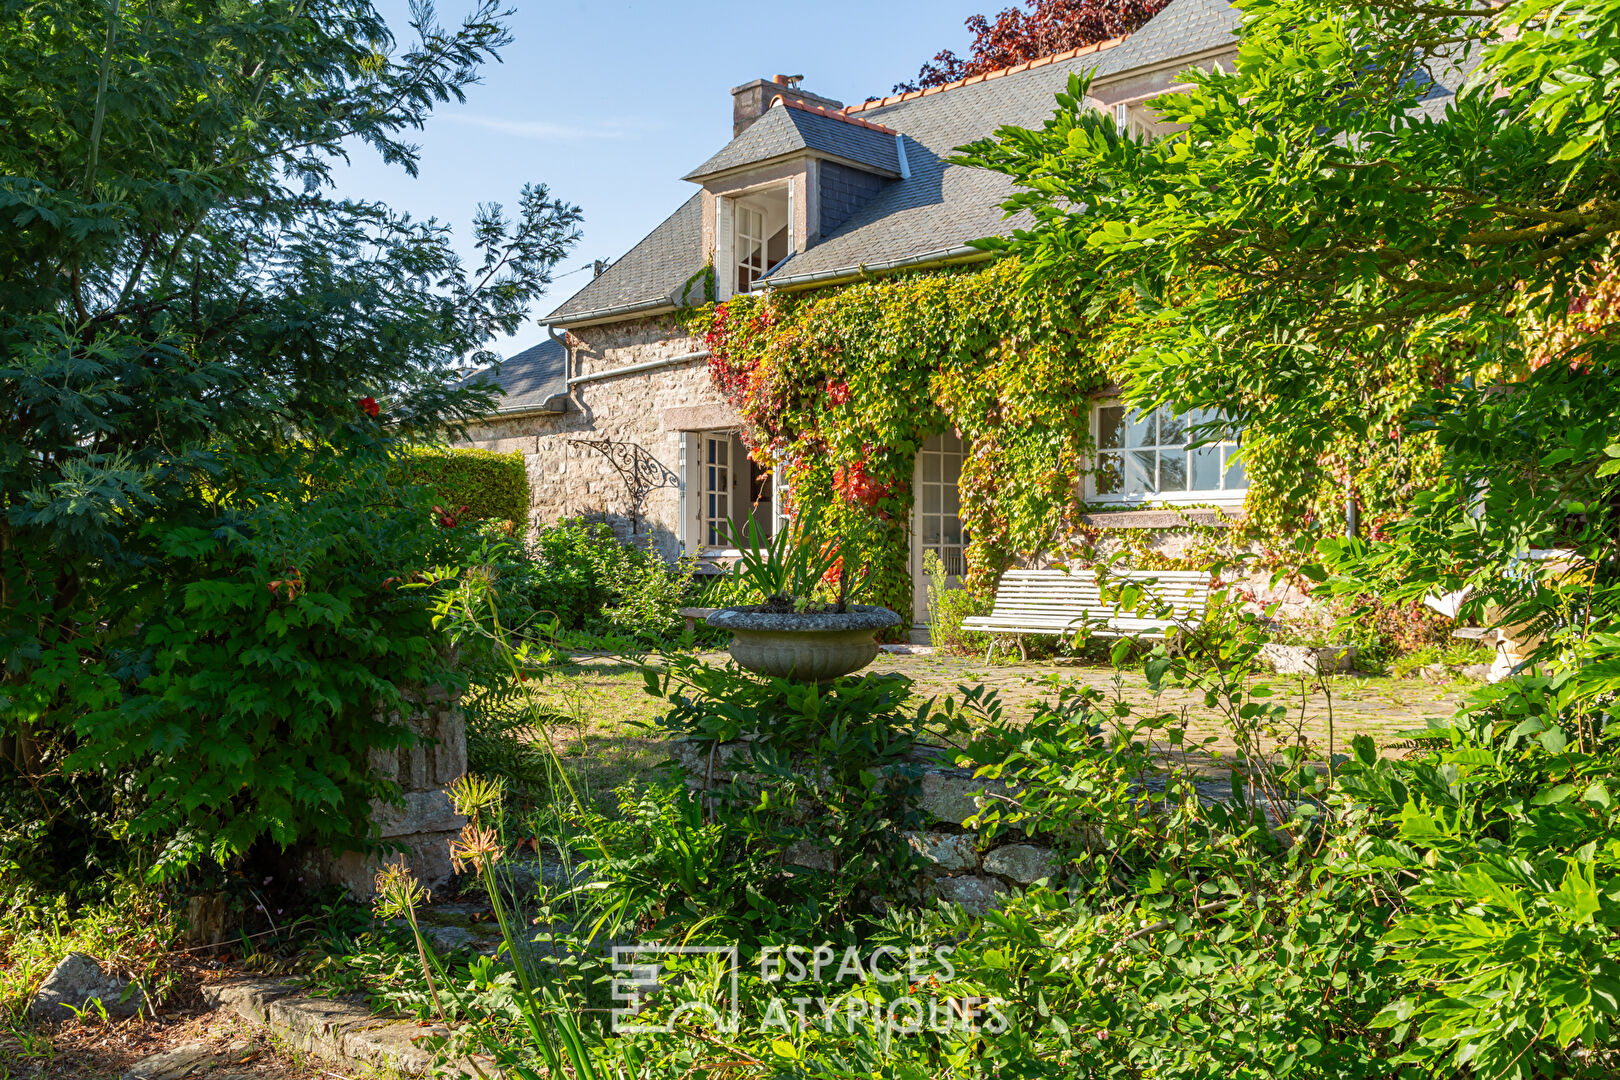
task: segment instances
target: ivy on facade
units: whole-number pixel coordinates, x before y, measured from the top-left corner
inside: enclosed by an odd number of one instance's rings
[[[1084,526],[1083,482],[1094,456],[1089,406],[1117,383],[1130,347],[1135,294],[1108,297],[1027,282],[1017,258],[918,272],[809,292],[741,296],[691,312],[690,324],[709,349],[712,382],[745,420],[744,439],[756,461],[783,469],[795,500],[814,499],[836,527],[844,514],[867,523],[876,602],[910,611],[909,533],[914,459],[927,437],[954,429],[968,448],[961,481],[962,522],[970,536],[967,584],[984,590],[1007,565],[1096,534]],[[1355,498],[1364,520],[1374,524],[1393,515],[1428,466],[1428,448],[1369,430],[1366,440],[1326,439],[1316,460],[1272,453],[1266,445],[1246,448],[1250,493],[1245,537],[1277,538],[1304,529],[1336,530],[1343,519],[1346,498]],[[1413,393],[1423,376],[1422,364],[1412,365]]]

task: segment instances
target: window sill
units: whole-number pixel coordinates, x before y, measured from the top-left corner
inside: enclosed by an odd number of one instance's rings
[[[1126,506],[1098,502],[1080,516],[1081,524],[1104,528],[1171,529],[1195,526],[1230,528],[1242,523],[1244,516],[1241,503],[1209,503],[1178,506],[1173,503]]]
[[[1094,494],[1086,497],[1085,501],[1090,505],[1100,508],[1119,509],[1155,509],[1179,505],[1184,506],[1235,508],[1242,506],[1248,494],[1248,489],[1236,490],[1177,492],[1150,496],[1134,495],[1112,495]]]

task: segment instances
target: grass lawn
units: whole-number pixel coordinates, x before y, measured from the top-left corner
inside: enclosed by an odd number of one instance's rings
[[[644,692],[641,668],[624,660],[606,657],[569,664],[534,690],[536,702],[559,719],[547,732],[584,793],[603,800],[614,788],[666,760],[651,725],[663,709],[662,701]],[[1233,745],[1220,717],[1204,707],[1201,694],[1169,693],[1154,698],[1140,669],[1118,669],[1061,661],[985,665],[981,659],[938,655],[906,656],[884,654],[868,671],[902,673],[913,680],[919,700],[958,693],[957,686],[982,683],[999,691],[1011,720],[1027,716],[1030,703],[1049,692],[1043,682],[1053,674],[1117,692],[1138,707],[1180,711],[1191,741],[1212,737],[1215,750],[1230,750]],[[1427,726],[1428,717],[1449,717],[1474,683],[1459,681],[1439,685],[1419,679],[1347,675],[1331,679],[1329,698],[1300,678],[1277,675],[1264,680],[1313,739],[1326,746],[1330,707],[1335,747],[1340,753],[1354,734],[1370,734],[1386,752],[1400,753],[1401,732]],[[725,661],[725,653],[704,654],[711,663]]]

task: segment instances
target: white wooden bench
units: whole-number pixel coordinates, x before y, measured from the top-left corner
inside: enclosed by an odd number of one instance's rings
[[[677,610],[677,614],[685,620],[685,629],[688,634],[695,634],[697,620],[705,619],[719,609],[710,607],[682,607]]]
[[[1059,636],[1083,633],[1098,637],[1163,638],[1173,630],[1192,627],[1201,622],[1210,587],[1209,574],[1201,571],[1113,571],[1105,576],[1113,592],[1127,583],[1137,583],[1147,595],[1138,611],[1122,611],[1116,603],[1102,598],[1094,571],[1088,569],[1071,572],[1059,570],[1007,570],[997,586],[992,614],[964,619],[961,629],[989,634],[992,638],[985,659],[989,663],[998,640],[1010,637],[1016,641],[1022,658],[1028,659],[1022,638],[1028,634]]]

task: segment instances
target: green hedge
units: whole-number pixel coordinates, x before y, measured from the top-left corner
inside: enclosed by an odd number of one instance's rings
[[[523,455],[517,451],[505,454],[474,448],[431,448],[411,450],[405,455],[402,480],[430,488],[448,511],[466,505],[467,517],[475,519],[506,519],[522,530],[527,525],[530,500],[530,492]]]

